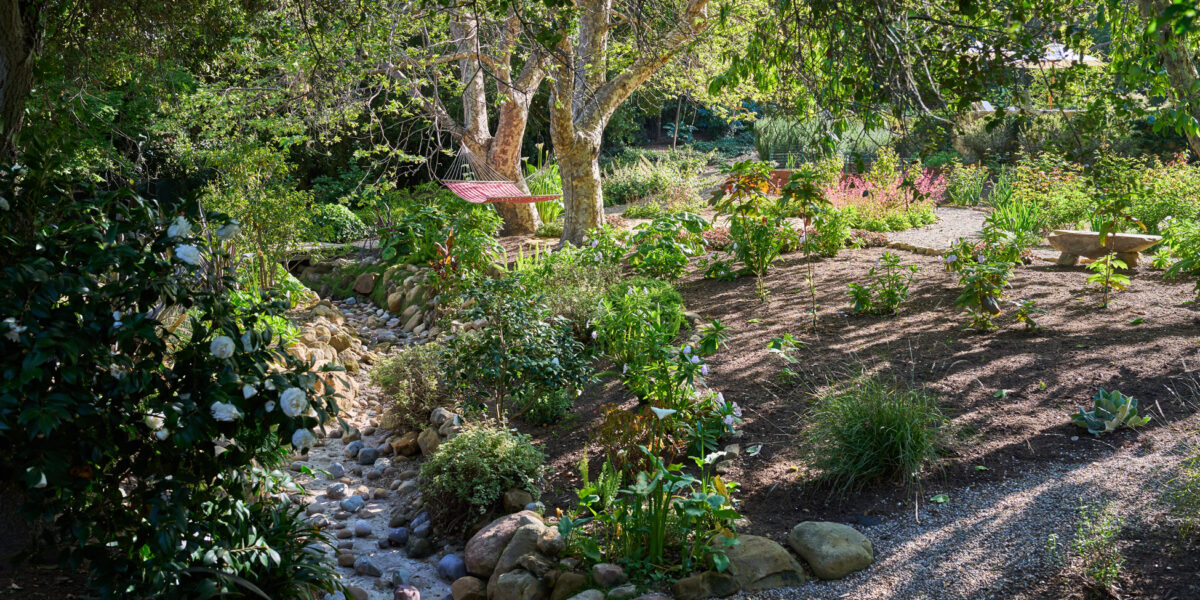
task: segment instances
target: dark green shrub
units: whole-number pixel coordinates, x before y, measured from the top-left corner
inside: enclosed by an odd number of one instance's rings
[[[443,369],[442,356],[445,348],[434,341],[423,345],[411,347],[380,362],[371,372],[371,380],[380,387],[385,397],[384,402],[387,406],[381,425],[387,429],[400,429],[419,430],[426,426],[432,411],[439,407],[450,407],[454,405],[452,394],[438,382]]]
[[[310,218],[312,233],[311,237],[313,241],[336,243],[350,242],[361,239],[369,235],[370,231],[357,215],[344,205],[338,204],[318,204],[312,211]]]
[[[629,303],[636,300],[627,292],[631,289],[646,290],[646,296],[640,300],[655,305],[662,315],[670,315],[670,320],[677,320],[686,325],[684,314],[685,309],[682,297],[676,288],[671,283],[655,279],[640,277],[614,283],[608,290],[605,297],[614,307],[623,308],[628,307]]]
[[[213,236],[200,235],[201,216],[196,202],[159,206],[128,191],[98,192],[49,178],[55,170],[30,151],[23,167],[0,169],[0,194],[7,209],[0,221],[0,369],[0,477],[17,485],[25,516],[54,528],[69,567],[89,567],[92,586],[104,597],[195,598],[247,590],[234,577],[285,597],[303,583],[332,591],[336,584],[329,570],[313,552],[325,539],[298,524],[271,499],[283,490],[277,475],[268,475],[295,450],[306,449],[317,441],[311,430],[337,413],[334,398],[314,393],[315,374],[279,346],[265,317],[282,315],[289,304],[267,297],[243,298],[240,308],[228,299],[236,283],[230,251],[239,228],[217,215],[205,215]],[[265,528],[278,532],[247,551],[244,532]]]
[[[861,377],[821,397],[811,416],[812,423],[806,435],[806,445],[825,482],[841,493],[856,491],[868,483],[881,480],[896,480],[912,484],[924,467],[936,459],[939,445],[939,429],[944,419],[935,399],[924,391],[906,387],[896,382],[876,377]]]
[[[440,531],[451,534],[465,534],[471,525],[486,518],[496,508],[505,491],[514,488],[522,489],[537,498],[540,494],[538,485],[543,472],[544,454],[530,443],[528,436],[513,433],[504,428],[484,424],[466,425],[454,438],[440,445],[438,450],[421,465],[420,487],[423,497],[436,500],[427,504],[431,520]]]
[[[478,407],[492,405],[498,418],[504,420],[509,399],[514,401],[519,410],[512,416],[519,416],[536,406],[538,398],[563,390],[571,392],[571,398],[591,380],[591,365],[582,345],[574,336],[570,327],[560,318],[550,315],[540,298],[532,294],[519,274],[502,279],[482,279],[462,295],[469,308],[459,311],[458,317],[464,321],[484,320],[487,326],[461,334],[449,343],[446,357],[444,381],[470,403]]]

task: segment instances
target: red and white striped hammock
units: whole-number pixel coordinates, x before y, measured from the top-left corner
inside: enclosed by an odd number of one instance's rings
[[[441,178],[441,183],[456,195],[465,201],[478,204],[487,203],[537,203],[561,198],[561,194],[533,195],[523,191],[518,185],[498,173],[484,161],[479,159],[466,146],[462,146],[448,170],[447,178]]]

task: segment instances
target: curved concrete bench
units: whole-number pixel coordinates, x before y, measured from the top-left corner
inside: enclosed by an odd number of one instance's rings
[[[1161,242],[1161,236],[1153,235],[1118,233],[1109,234],[1104,245],[1101,245],[1099,233],[1091,231],[1063,230],[1054,230],[1047,237],[1047,241],[1061,253],[1057,264],[1068,266],[1077,264],[1080,257],[1095,259],[1115,252],[1118,259],[1126,263],[1131,269],[1137,265],[1140,252],[1148,249]]]

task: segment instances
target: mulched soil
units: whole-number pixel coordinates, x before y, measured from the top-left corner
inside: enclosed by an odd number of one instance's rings
[[[806,520],[828,520],[869,525],[898,512],[914,512],[909,491],[884,482],[847,497],[837,497],[814,485],[798,442],[806,422],[805,415],[826,385],[864,373],[880,373],[936,392],[948,417],[949,446],[941,469],[925,475],[921,488],[943,490],[1001,481],[1044,464],[1082,464],[1111,456],[1123,447],[1146,442],[1138,432],[1120,432],[1098,440],[1072,425],[1068,416],[1103,387],[1137,397],[1153,420],[1144,430],[1156,431],[1170,423],[1194,432],[1199,394],[1195,370],[1200,364],[1200,309],[1193,305],[1192,281],[1165,281],[1160,273],[1143,269],[1131,274],[1131,289],[1115,295],[1109,308],[1101,308],[1099,295],[1086,287],[1086,270],[1038,262],[1016,271],[1008,297],[1034,301],[1048,313],[1039,319],[1044,331],[1028,333],[1008,315],[997,320],[1002,330],[985,335],[964,331],[967,316],[953,304],[960,290],[955,276],[945,271],[939,258],[898,251],[905,263],[920,266],[907,303],[892,317],[851,316],[846,283],[862,281],[885,249],[868,248],[810,262],[798,255],[782,257],[764,280],[770,299],[759,300],[752,276],[731,282],[705,280],[693,273],[677,283],[689,309],[729,326],[730,342],[711,360],[710,385],[747,410],[740,445],[764,444],[759,457],[740,456],[728,478],[739,483],[745,532],[783,540],[793,524]],[[635,406],[617,382],[607,381],[584,392],[569,418],[553,427],[530,429],[550,455],[551,474],[545,498],[548,506],[566,508],[574,503],[578,466],[605,405]],[[1132,552],[1128,570],[1146,586],[1147,597],[1194,597],[1196,564],[1170,572],[1156,570],[1165,560],[1149,552],[1146,559]],[[797,364],[787,365],[765,348],[769,339],[789,333],[805,343]],[[810,328],[809,266],[816,289],[818,324]],[[785,365],[798,375],[781,377]]]

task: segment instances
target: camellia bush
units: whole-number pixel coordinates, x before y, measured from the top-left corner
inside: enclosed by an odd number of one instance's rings
[[[239,225],[200,214],[197,204],[160,205],[128,191],[82,190],[46,175],[57,170],[33,157],[26,167],[0,168],[0,447],[0,475],[32,521],[70,568],[88,567],[92,585],[103,598],[203,598],[236,594],[305,599],[339,587],[320,549],[328,540],[285,502],[289,479],[274,469],[294,450],[305,451],[317,442],[313,430],[336,414],[336,404],[307,366],[285,352],[263,319],[283,313],[285,302],[260,297],[252,310],[237,310],[229,298],[237,283],[227,249],[239,233]]]

